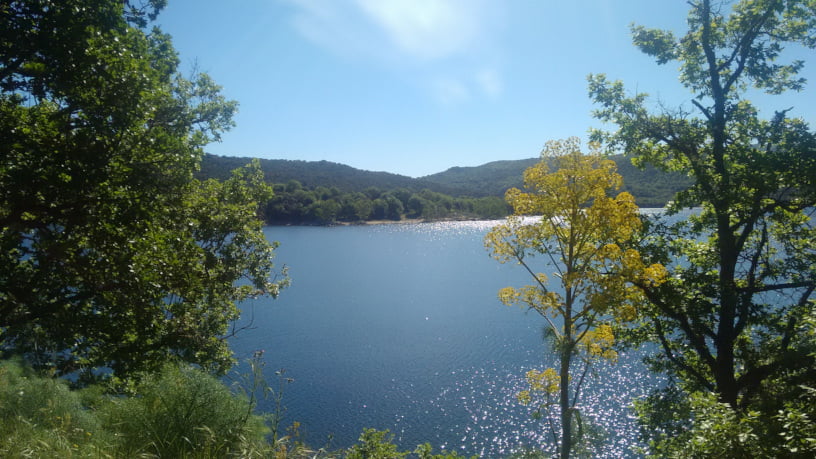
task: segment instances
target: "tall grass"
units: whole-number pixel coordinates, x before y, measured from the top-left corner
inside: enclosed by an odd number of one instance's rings
[[[22,364],[19,359],[0,362],[0,457],[105,457],[104,451],[113,443],[115,437],[104,429],[101,419],[92,411],[85,408],[84,392],[70,390],[65,381],[39,376]]]
[[[65,381],[37,374],[17,360],[0,362],[0,457],[240,457],[268,456],[271,452],[265,438],[269,430],[262,417],[250,413],[251,408],[246,397],[234,394],[220,381],[212,376],[189,366],[169,364],[156,374],[147,377],[137,386],[135,395],[126,397],[106,394],[100,387],[72,391]]]
[[[145,454],[161,457],[182,457],[194,454],[206,457],[223,457],[236,455],[253,444],[262,445],[269,430],[259,416],[246,414],[251,410],[245,397],[234,394],[219,380],[199,370],[186,366],[167,364],[158,374],[149,376],[143,380],[137,389],[138,397],[113,398],[100,412],[106,426],[117,433],[119,440],[115,454],[128,457]]]

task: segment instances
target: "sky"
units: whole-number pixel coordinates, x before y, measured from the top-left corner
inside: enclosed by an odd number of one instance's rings
[[[547,140],[578,136],[585,141],[589,127],[605,127],[592,117],[593,106],[587,93],[587,75],[601,73],[624,82],[629,91],[645,92],[665,105],[690,107],[692,95],[678,83],[676,63],[659,66],[631,45],[630,23],[685,32],[686,0],[171,0],[156,23],[171,36],[186,72],[194,67],[212,76],[226,97],[240,102],[235,128],[223,135],[222,142],[209,145],[206,150],[217,155],[315,161],[326,160],[362,169],[420,177],[458,166],[477,166],[491,161],[537,157]],[[812,88],[800,93],[755,101],[769,110],[794,107],[790,113],[810,121],[816,118]],[[804,74],[816,83],[816,59]],[[810,58],[810,50],[797,57]]]

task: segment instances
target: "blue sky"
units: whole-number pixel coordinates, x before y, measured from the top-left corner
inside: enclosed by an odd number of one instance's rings
[[[239,0],[171,0],[157,22],[172,38],[186,69],[196,65],[223,86],[223,94],[240,102],[235,128],[206,150],[219,155],[333,161],[368,170],[391,172],[416,177],[440,172],[454,166],[474,166],[497,160],[536,157],[547,140],[576,136],[586,139],[587,128],[602,126],[592,118],[586,80],[589,73],[606,73],[610,78],[623,80],[630,91],[646,92],[670,106],[689,103],[691,96],[677,81],[676,64],[660,66],[631,46],[629,23],[684,31],[687,3],[683,0]],[[760,105],[775,109],[794,107],[793,114],[814,119],[813,88],[803,93],[759,100]],[[804,73],[816,82],[815,61]]]

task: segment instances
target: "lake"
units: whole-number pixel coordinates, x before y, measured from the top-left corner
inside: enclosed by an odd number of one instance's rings
[[[523,447],[544,448],[551,444],[545,421],[531,419],[531,408],[518,404],[515,393],[524,388],[524,373],[553,365],[553,357],[542,337],[543,319],[535,313],[501,305],[496,294],[501,287],[528,284],[527,274],[520,267],[491,259],[481,240],[494,222],[445,222],[437,223],[326,227],[266,227],[267,238],[281,242],[275,264],[288,266],[292,283],[277,300],[261,299],[244,303],[242,325],[252,324],[230,341],[239,359],[248,359],[255,350],[263,350],[268,382],[277,387],[276,370],[282,369],[295,381],[285,385],[283,400],[286,410],[284,427],[298,420],[301,434],[312,447],[345,448],[356,442],[364,427],[390,430],[402,449],[413,449],[418,443],[429,442],[436,448],[499,458]],[[632,398],[643,395],[660,380],[646,371],[635,356],[623,355],[617,364],[598,367],[598,376],[590,380],[581,404],[584,413],[607,431],[607,440],[594,457],[625,457],[638,436],[628,407]],[[260,404],[263,411],[274,411],[272,401]]]

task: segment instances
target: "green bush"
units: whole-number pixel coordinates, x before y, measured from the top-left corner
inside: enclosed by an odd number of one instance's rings
[[[252,406],[245,397],[235,394],[218,379],[193,367],[168,364],[158,373],[146,376],[131,396],[113,396],[106,393],[102,386],[94,386],[80,390],[71,390],[65,380],[39,375],[17,359],[0,362],[0,457],[135,457],[243,457],[272,456],[276,447],[265,440],[269,430],[262,417],[252,413]]]
[[[252,414],[252,408],[245,397],[236,396],[218,379],[192,367],[167,364],[158,374],[146,377],[137,388],[137,396],[114,400],[104,408],[106,423],[122,437],[116,455],[151,454],[162,457],[178,457],[194,455],[203,457],[237,455],[264,444],[264,438],[268,430],[261,417]]]
[[[85,408],[83,402],[84,393],[70,390],[64,380],[39,376],[21,363],[19,359],[0,362],[0,457],[102,457],[101,451],[107,448],[113,438],[101,429],[101,422],[94,412]]]
[[[345,459],[399,459],[405,457],[408,453],[399,451],[396,445],[392,443],[394,435],[387,430],[381,431],[370,428],[365,428],[359,439],[360,443],[352,446],[348,451]]]
[[[413,452],[405,451],[399,451],[398,447],[393,443],[394,435],[387,430],[381,431],[371,428],[365,428],[358,440],[359,442],[347,450],[345,459],[400,459],[412,454],[420,459],[445,459],[464,458],[454,451],[438,454],[433,454],[432,446],[429,443],[419,444]],[[471,457],[475,459],[476,455]]]

